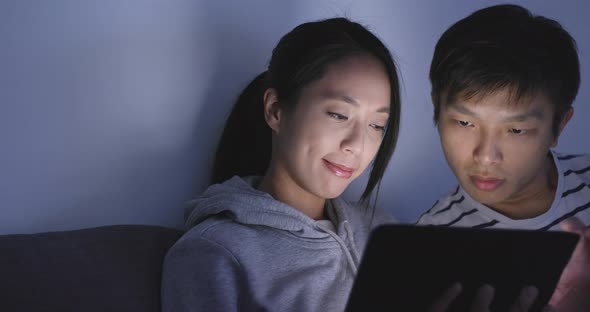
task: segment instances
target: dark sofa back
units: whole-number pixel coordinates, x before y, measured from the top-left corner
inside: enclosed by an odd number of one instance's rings
[[[0,311],[160,311],[160,285],[163,259],[167,251],[183,233],[179,230],[156,226],[138,225],[117,225],[69,231],[34,234],[0,236]]]

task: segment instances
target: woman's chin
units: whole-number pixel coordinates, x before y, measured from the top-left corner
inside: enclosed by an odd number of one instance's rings
[[[336,198],[342,195],[343,194],[345,190],[347,185],[345,186],[340,186],[329,188],[323,188],[320,193],[320,197],[327,199],[331,199]]]

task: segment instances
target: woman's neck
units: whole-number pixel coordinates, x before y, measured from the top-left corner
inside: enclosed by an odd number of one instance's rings
[[[289,176],[282,170],[273,170],[271,166],[258,186],[259,190],[269,193],[273,198],[299,210],[311,218],[317,220],[324,219],[324,211],[325,199],[317,196],[304,189],[300,186]]]

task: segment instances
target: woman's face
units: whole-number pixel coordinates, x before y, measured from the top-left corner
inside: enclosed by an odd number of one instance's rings
[[[321,79],[313,82],[303,89],[294,108],[287,111],[279,109],[277,121],[273,128],[275,136],[273,143],[273,169],[281,179],[277,182],[293,191],[293,186],[321,198],[333,198],[339,196],[351,182],[363,172],[376,154],[381,143],[389,115],[390,99],[390,85],[388,76],[382,64],[375,57],[365,55],[350,57],[329,65]]]

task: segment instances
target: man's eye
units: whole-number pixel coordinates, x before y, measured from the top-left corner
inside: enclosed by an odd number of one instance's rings
[[[457,124],[462,127],[468,127],[474,125],[470,122],[461,120],[457,120]]]
[[[509,132],[517,135],[521,135],[526,133],[527,131],[523,129],[519,129],[513,128],[509,130]]]
[[[338,120],[348,120],[348,117],[344,115],[338,113],[332,112],[327,112],[327,113],[330,117],[335,119]]]

